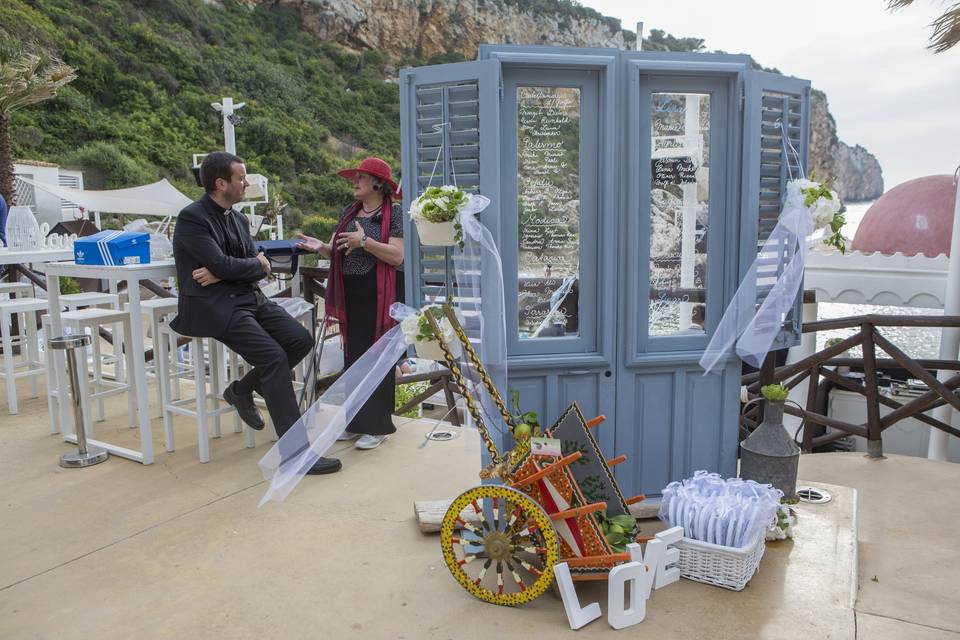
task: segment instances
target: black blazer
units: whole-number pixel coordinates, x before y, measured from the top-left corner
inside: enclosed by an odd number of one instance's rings
[[[226,255],[226,239],[219,226],[211,217],[224,215],[207,195],[200,200],[192,203],[179,212],[173,238],[173,247],[179,285],[178,315],[169,325],[181,335],[200,337],[217,337],[225,333],[240,295],[258,290],[256,283],[265,276],[249,231],[248,219],[232,209],[228,215],[233,216],[243,240],[243,256]],[[222,281],[203,287],[192,278],[192,271],[204,266]]]

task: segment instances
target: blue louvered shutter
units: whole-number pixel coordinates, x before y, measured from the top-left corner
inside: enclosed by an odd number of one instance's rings
[[[499,211],[499,126],[500,64],[497,59],[404,69],[401,73],[401,127],[402,169],[405,207],[429,185],[456,184],[466,191],[483,194],[491,200],[490,213]],[[405,266],[408,303],[419,307],[431,301],[455,294],[452,248],[422,246],[414,227],[405,212]],[[482,220],[497,236],[497,220],[487,214]]]
[[[745,75],[744,98],[744,155],[740,271],[741,278],[753,262],[760,247],[776,226],[786,192],[786,184],[790,177],[799,177],[798,161],[783,142],[785,133],[799,157],[799,163],[806,171],[809,149],[809,108],[810,86],[809,81],[767,72],[751,71]],[[761,304],[775,281],[793,255],[795,248],[784,245],[782,251],[758,267],[757,307]],[[802,318],[802,286],[792,309],[782,321],[779,333],[771,348],[782,349],[799,343]]]

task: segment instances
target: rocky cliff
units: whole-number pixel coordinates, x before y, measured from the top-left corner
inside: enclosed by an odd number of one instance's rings
[[[636,45],[636,33],[622,29],[619,21],[566,0],[392,0],[246,0],[251,5],[263,4],[297,11],[303,29],[317,37],[359,51],[374,49],[385,52],[394,61],[412,58],[423,61],[442,56],[473,60],[481,43],[535,44],[624,48],[633,49]],[[874,199],[883,193],[883,182],[879,162],[860,145],[851,147],[838,139],[835,122],[829,112],[826,97],[822,92],[814,91],[811,108],[811,166],[820,177],[836,177],[836,187],[843,198],[850,201]]]
[[[539,44],[633,48],[636,41],[635,33],[621,29],[619,20],[605,17],[595,11],[569,2],[542,0],[247,0],[252,4],[267,4],[298,9],[304,29],[322,39],[336,42],[354,49],[380,49],[396,60],[413,53],[425,60],[438,55],[455,53],[473,60],[481,43]]]
[[[814,90],[811,96],[811,131],[810,168],[821,178],[836,178],[835,187],[845,201],[859,201],[876,199],[883,193],[884,187],[881,167],[877,159],[860,145],[851,146],[839,140],[836,129],[836,123],[829,111],[827,98],[824,93]]]

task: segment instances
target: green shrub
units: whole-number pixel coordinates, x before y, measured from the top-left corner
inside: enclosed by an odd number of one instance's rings
[[[397,385],[395,393],[395,409],[399,408],[416,396],[426,390],[428,386],[426,382],[415,382],[402,385]],[[415,418],[419,417],[419,407],[415,407],[401,415],[405,417]]]
[[[156,181],[157,174],[132,158],[110,143],[104,142],[93,142],[77,149],[64,158],[63,165],[80,169],[84,172],[84,186],[88,189],[113,189],[140,185]]]
[[[302,232],[307,235],[317,238],[324,242],[329,241],[338,224],[338,220],[334,218],[324,216],[316,215],[304,218],[301,227]]]
[[[82,290],[77,280],[71,277],[61,276],[59,278],[60,294],[68,294],[81,293]]]
[[[236,122],[237,153],[247,161],[248,170],[269,176],[272,185],[282,183],[290,208],[284,215],[289,229],[296,228],[296,211],[332,217],[352,200],[349,183],[334,173],[368,155],[379,155],[398,169],[400,147],[399,88],[393,68],[428,62],[421,47],[414,45],[398,62],[375,50],[354,52],[333,42],[325,42],[301,30],[298,10],[275,2],[199,2],[195,0],[97,0],[1,0],[0,30],[18,41],[35,42],[55,52],[78,71],[78,78],[50,101],[11,113],[14,155],[83,169],[87,189],[128,187],[167,177],[192,198],[199,197],[188,168],[191,155],[223,148],[221,118],[209,105],[227,96],[246,103]],[[572,0],[484,0],[497,6],[512,5],[529,14],[545,13],[573,19],[602,20],[601,14]],[[700,40],[677,38],[658,32],[650,34],[659,47],[699,50]],[[435,63],[462,60],[461,53],[439,52],[429,60]],[[426,0],[413,3],[428,11]]]

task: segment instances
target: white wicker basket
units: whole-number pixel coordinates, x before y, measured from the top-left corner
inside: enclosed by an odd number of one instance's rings
[[[762,528],[749,544],[739,548],[722,546],[684,537],[676,546],[680,552],[679,566],[682,577],[693,580],[737,591],[742,590],[756,572],[765,550],[765,538]]]

